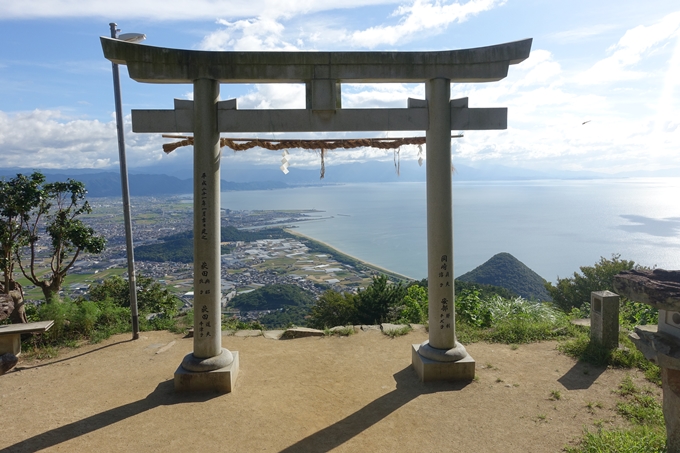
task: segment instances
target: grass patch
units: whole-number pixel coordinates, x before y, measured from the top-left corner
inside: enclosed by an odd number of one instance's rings
[[[391,338],[393,338],[405,335],[409,333],[412,329],[409,325],[405,325],[398,328],[385,330],[382,330],[382,333],[387,336]]]
[[[513,317],[498,322],[493,327],[481,328],[462,322],[456,322],[456,334],[458,341],[465,345],[481,341],[508,344],[512,350],[517,350],[521,344],[552,340],[561,340],[574,337],[577,333],[575,326],[571,326],[568,321],[556,320],[537,321],[521,317]]]
[[[537,321],[519,317],[515,318],[511,318],[501,321],[494,327],[486,331],[482,335],[483,339],[490,342],[510,344],[520,344],[564,338],[570,336],[570,330],[567,324],[554,321]]]
[[[619,368],[635,368],[639,369],[645,373],[645,377],[651,382],[661,386],[660,372],[660,368],[645,358],[643,354],[639,351],[625,334],[622,334],[619,340],[621,348],[611,350],[593,341],[591,341],[588,334],[581,332],[576,337],[563,343],[558,346],[558,350],[581,361],[592,364],[596,366],[611,366]]]
[[[333,335],[344,336],[348,336],[352,335],[356,333],[354,328],[351,324],[347,326],[339,326],[332,328],[324,328],[324,334],[327,336]]]
[[[583,438],[578,447],[564,449],[570,453],[598,453],[602,452],[633,453],[659,453],[666,452],[666,437],[664,421],[661,404],[654,397],[649,389],[643,389],[635,385],[630,376],[626,376],[616,391],[624,400],[617,403],[617,412],[634,425],[632,428],[607,430],[603,429],[601,423],[596,432],[585,431]],[[591,414],[595,407],[602,407],[589,402],[587,406]]]
[[[618,394],[622,396],[625,400],[621,402],[617,403],[617,411],[625,418],[633,423],[640,425],[657,426],[664,426],[664,419],[661,404],[655,399],[650,389],[643,389],[635,385],[630,376],[626,376],[619,386]]]
[[[567,447],[565,450],[569,453],[603,453],[607,452],[626,453],[662,453],[667,451],[665,446],[666,442],[665,433],[645,426],[637,426],[632,429],[621,429],[609,430],[599,429],[595,432],[585,431],[579,446],[574,448]]]
[[[460,296],[456,306],[457,321],[456,326],[458,340],[462,343],[466,344],[482,341],[509,344],[513,350],[517,349],[519,344],[523,344],[541,341],[570,338],[577,335],[578,327],[570,323],[567,315],[548,304],[527,301],[520,297],[512,299],[506,299],[496,296],[483,300],[475,293]]]

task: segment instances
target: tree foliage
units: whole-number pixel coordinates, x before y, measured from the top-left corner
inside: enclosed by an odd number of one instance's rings
[[[339,293],[333,290],[328,290],[322,294],[310,310],[309,317],[307,324],[311,328],[323,329],[329,327],[341,326],[358,324],[357,318],[356,296],[350,293]]]
[[[390,308],[399,306],[407,292],[406,289],[401,282],[394,284],[389,283],[386,275],[373,276],[373,281],[365,290],[359,291],[356,297],[357,316],[358,324],[365,324],[369,325],[382,323],[388,320]]]
[[[28,244],[28,233],[21,225],[29,220],[29,213],[41,203],[41,186],[46,179],[41,173],[35,173],[30,176],[18,175],[8,181],[0,180],[0,240],[2,247],[2,254],[0,258],[0,267],[2,271],[5,290],[9,291],[10,283],[13,279],[13,274],[16,253],[21,246]]]
[[[426,324],[428,321],[428,299],[427,290],[417,285],[412,285],[407,288],[407,293],[403,298],[401,304],[395,307],[395,317],[399,323],[405,324],[409,324],[413,323],[418,324]]]
[[[70,179],[65,182],[44,183],[44,176],[38,172],[34,172],[30,177],[32,184],[27,185],[24,190],[24,197],[31,202],[38,200],[37,205],[27,202],[19,208],[20,227],[26,236],[16,253],[17,261],[24,276],[35,285],[41,288],[47,302],[51,302],[57,295],[69,270],[73,267],[81,252],[97,254],[103,251],[105,244],[104,237],[96,234],[92,228],[84,224],[79,217],[93,211],[85,198],[87,192],[83,183]],[[37,264],[36,260],[39,243],[43,237],[47,238],[50,259],[48,271],[40,276],[36,273]]]
[[[573,308],[589,310],[591,295],[591,291],[613,291],[613,277],[622,271],[636,268],[634,261],[622,260],[619,254],[613,254],[611,259],[602,258],[592,266],[580,266],[581,273],[574,272],[573,277],[563,278],[558,278],[556,285],[547,282],[546,288],[553,298],[553,303],[566,312],[570,312]]]
[[[42,196],[41,186],[46,178],[41,174],[36,172],[29,176],[19,174],[15,177],[7,181],[0,181],[0,244],[2,252],[0,256],[0,269],[4,275],[0,289],[3,293],[11,295],[14,302],[14,309],[11,315],[12,322],[27,322],[23,299],[23,292],[20,285],[14,279],[14,270],[16,262],[16,256],[20,248],[29,243],[29,235],[27,230],[23,228],[23,224],[29,220],[29,213],[40,204]]]
[[[308,323],[310,327],[322,328],[343,325],[355,325],[362,324],[371,325],[390,321],[395,322],[405,316],[417,316],[412,313],[413,304],[418,305],[418,310],[422,310],[423,293],[416,289],[411,291],[411,298],[407,303],[403,302],[408,293],[402,283],[395,284],[388,281],[386,275],[373,276],[372,283],[365,289],[355,294],[346,293],[342,294],[329,290],[323,293],[311,308]]]
[[[288,328],[292,326],[303,326],[306,322],[306,318],[309,314],[310,306],[306,305],[304,306],[287,306],[258,318],[258,322],[263,326],[268,329]]]
[[[177,313],[178,306],[180,302],[179,298],[173,294],[152,278],[138,274],[136,278],[137,298],[138,308],[141,313],[162,313],[170,318]],[[129,281],[118,276],[113,276],[98,284],[94,284],[90,287],[89,294],[90,301],[101,302],[108,300],[112,301],[117,305],[123,307],[130,307],[130,292]]]

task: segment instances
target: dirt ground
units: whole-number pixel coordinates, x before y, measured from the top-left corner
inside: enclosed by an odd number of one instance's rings
[[[168,332],[143,332],[141,339],[132,342],[129,335],[119,335],[99,344],[83,346],[42,362],[22,360],[12,372],[0,377],[1,450],[11,452],[55,451],[74,452],[220,451],[225,452],[494,452],[557,452],[579,440],[585,427],[594,430],[599,420],[608,428],[626,423],[614,412],[618,396],[613,392],[628,373],[639,385],[648,386],[641,373],[630,370],[601,369],[578,363],[556,351],[556,342],[522,345],[514,350],[506,345],[475,343],[466,347],[477,363],[477,379],[469,384],[441,383],[421,384],[410,364],[410,345],[428,339],[424,330],[392,339],[374,330],[346,337],[322,337],[285,340],[223,336],[223,347],[239,352],[240,372],[232,394],[174,394],[173,374],[194,341]],[[588,402],[602,406],[588,409]]]

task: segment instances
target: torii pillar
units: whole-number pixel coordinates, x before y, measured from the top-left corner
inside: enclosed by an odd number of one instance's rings
[[[472,381],[475,375],[475,362],[456,338],[455,325],[453,238],[452,166],[451,151],[451,124],[450,79],[438,78],[426,81],[426,97],[430,121],[426,134],[427,159],[426,166],[428,272],[428,302],[429,340],[420,345],[412,344],[412,364],[422,381],[445,380]]]
[[[131,79],[148,83],[194,83],[194,101],[175,100],[175,110],[137,110],[132,112],[133,132],[194,132],[194,243],[195,336],[193,353],[187,356],[174,376],[178,390],[212,388],[229,391],[238,370],[238,354],[222,349],[219,328],[220,272],[219,263],[219,133],[264,133],[346,131],[426,131],[427,161],[427,214],[429,325],[429,341],[412,346],[412,364],[421,380],[473,380],[476,363],[456,340],[455,329],[451,160],[451,130],[495,130],[507,128],[507,108],[468,108],[468,98],[450,100],[450,83],[494,82],[506,77],[510,65],[519,63],[529,56],[532,39],[473,49],[431,52],[205,52],[151,47],[101,37],[105,57],[115,63],[127,65]],[[219,83],[305,83],[306,109],[238,110],[235,100],[219,102]],[[369,83],[426,83],[426,100],[408,99],[408,108],[342,109],[340,91],[342,82]]]
[[[221,347],[221,269],[220,250],[221,234],[220,211],[220,161],[221,157],[220,136],[217,126],[217,107],[219,100],[219,82],[213,79],[202,78],[194,81],[194,106],[193,110],[194,154],[193,185],[194,225],[194,352],[185,356],[175,373],[175,390],[183,391],[215,390],[225,392],[231,392],[239,370],[238,352],[233,352]]]

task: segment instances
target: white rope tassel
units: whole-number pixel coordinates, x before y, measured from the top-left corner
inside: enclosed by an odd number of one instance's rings
[[[285,149],[282,153],[282,160],[281,158],[282,166],[281,164],[280,169],[284,174],[288,174],[289,172],[288,168],[289,164],[289,157],[288,159],[289,153]]]

